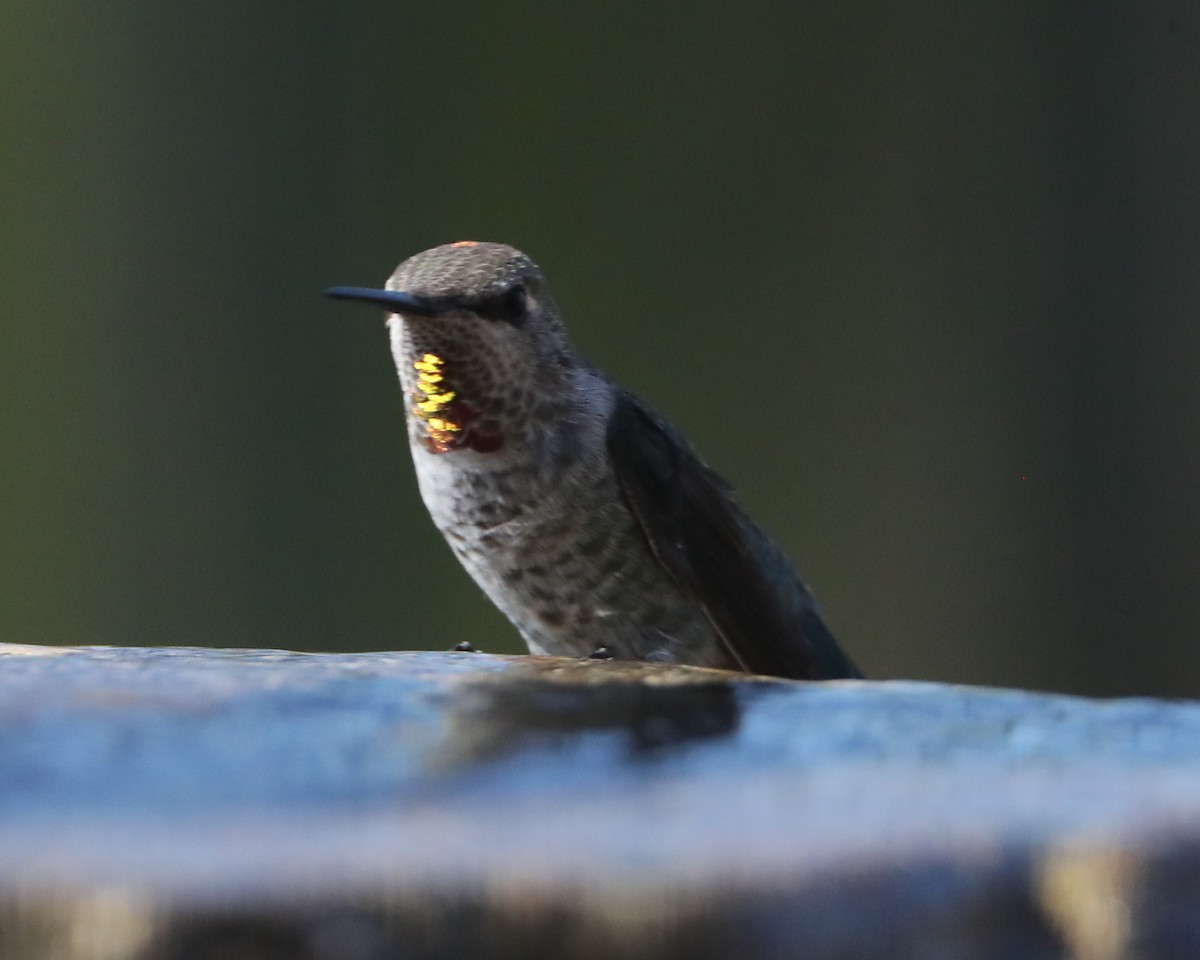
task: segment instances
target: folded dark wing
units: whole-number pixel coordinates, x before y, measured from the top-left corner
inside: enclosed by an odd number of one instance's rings
[[[825,679],[862,676],[838,646],[787,556],[739,509],[730,486],[698,459],[678,432],[634,396],[620,392],[608,432],[608,450],[624,496],[645,535],[651,550],[680,588],[701,607],[724,642],[731,659],[748,672],[801,679]]]

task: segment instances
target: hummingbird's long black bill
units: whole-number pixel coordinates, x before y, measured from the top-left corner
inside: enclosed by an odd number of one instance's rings
[[[452,298],[438,297],[424,297],[406,292],[361,287],[337,286],[324,291],[328,297],[341,300],[354,300],[382,306],[392,312],[422,316],[436,316],[454,309],[459,305]]]

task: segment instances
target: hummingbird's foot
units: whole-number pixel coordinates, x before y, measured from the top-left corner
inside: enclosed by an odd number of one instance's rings
[[[455,645],[453,649],[454,652],[469,652],[473,653],[480,652],[470,641],[462,641]]]
[[[608,647],[600,646],[595,649],[592,653],[588,655],[587,659],[596,660],[609,660],[614,659],[614,654],[610,651]]]

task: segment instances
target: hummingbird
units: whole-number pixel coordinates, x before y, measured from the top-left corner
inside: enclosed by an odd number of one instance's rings
[[[524,253],[501,243],[462,241],[422,251],[400,264],[382,289],[334,286],[326,295],[383,307],[393,358],[407,402],[407,432],[420,493],[436,526],[468,573],[520,632],[531,653],[686,664],[798,679],[854,678],[862,676],[826,626],[817,604],[784,551],[745,514],[729,485],[700,459],[679,430],[636,396],[620,388],[574,350],[540,268]]]

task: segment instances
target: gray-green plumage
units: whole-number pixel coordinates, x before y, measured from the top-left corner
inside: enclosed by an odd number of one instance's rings
[[[460,561],[536,653],[585,656],[604,646],[616,657],[686,663],[797,678],[822,679],[861,675],[833,639],[787,556],[740,510],[728,485],[698,459],[680,433],[639,400],[616,387],[572,349],[539,269],[527,256],[506,245],[470,242],[433,248],[402,262],[383,291],[335,287],[329,295],[381,304],[387,309],[392,351],[409,403],[408,432],[420,490],[433,519]]]

